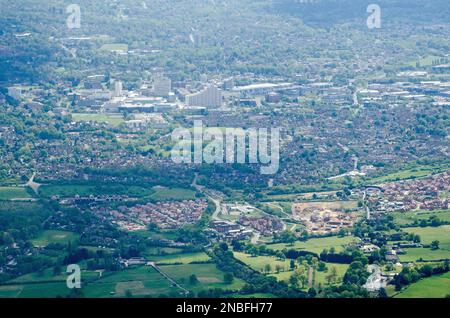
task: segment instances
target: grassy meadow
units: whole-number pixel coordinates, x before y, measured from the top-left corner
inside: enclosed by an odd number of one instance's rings
[[[397,298],[442,298],[450,296],[450,272],[444,274],[422,279],[419,281],[409,286],[404,290],[395,296]]]
[[[329,250],[332,246],[338,252],[343,250],[345,245],[360,239],[350,236],[343,237],[331,236],[333,237],[313,238],[306,241],[297,241],[293,244],[282,243],[276,244],[270,244],[266,246],[269,248],[275,250],[292,249],[312,252],[313,253],[319,254],[325,249]]]
[[[79,235],[75,233],[66,231],[46,230],[39,234],[39,236],[31,241],[31,243],[35,246],[42,246],[44,247],[52,243],[55,243],[66,244],[71,241],[76,241],[79,237]]]

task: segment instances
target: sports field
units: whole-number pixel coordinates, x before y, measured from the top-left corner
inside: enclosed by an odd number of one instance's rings
[[[118,126],[124,122],[125,121],[121,115],[96,114],[82,113],[74,113],[70,115],[72,115],[72,119],[77,122],[87,122],[92,121],[90,122],[106,123],[111,126]]]

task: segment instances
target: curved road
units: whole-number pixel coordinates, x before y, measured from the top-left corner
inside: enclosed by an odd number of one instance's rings
[[[207,193],[208,192],[204,191],[204,187],[197,184],[198,173],[195,173],[195,175],[192,185],[195,189],[201,193],[202,193],[211,200],[215,204],[216,208],[214,212],[213,211],[212,219],[215,220],[220,220],[219,215],[221,211],[221,199],[215,198]]]

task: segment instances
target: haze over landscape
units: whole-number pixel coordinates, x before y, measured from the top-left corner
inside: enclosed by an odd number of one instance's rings
[[[450,220],[449,200],[450,188],[450,6],[448,0],[100,0],[27,0],[0,2],[0,298],[385,298],[449,298]]]

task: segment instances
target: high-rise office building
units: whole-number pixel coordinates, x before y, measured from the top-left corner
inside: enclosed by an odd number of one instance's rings
[[[210,85],[198,93],[191,94],[186,96],[186,104],[189,106],[198,106],[210,108],[217,108],[221,107],[222,103],[222,93],[215,85]]]
[[[154,95],[162,97],[167,97],[171,91],[171,81],[169,78],[162,76],[158,76],[154,79],[154,83],[153,88]]]
[[[122,97],[123,95],[123,85],[121,81],[114,81],[113,86],[113,97]]]

